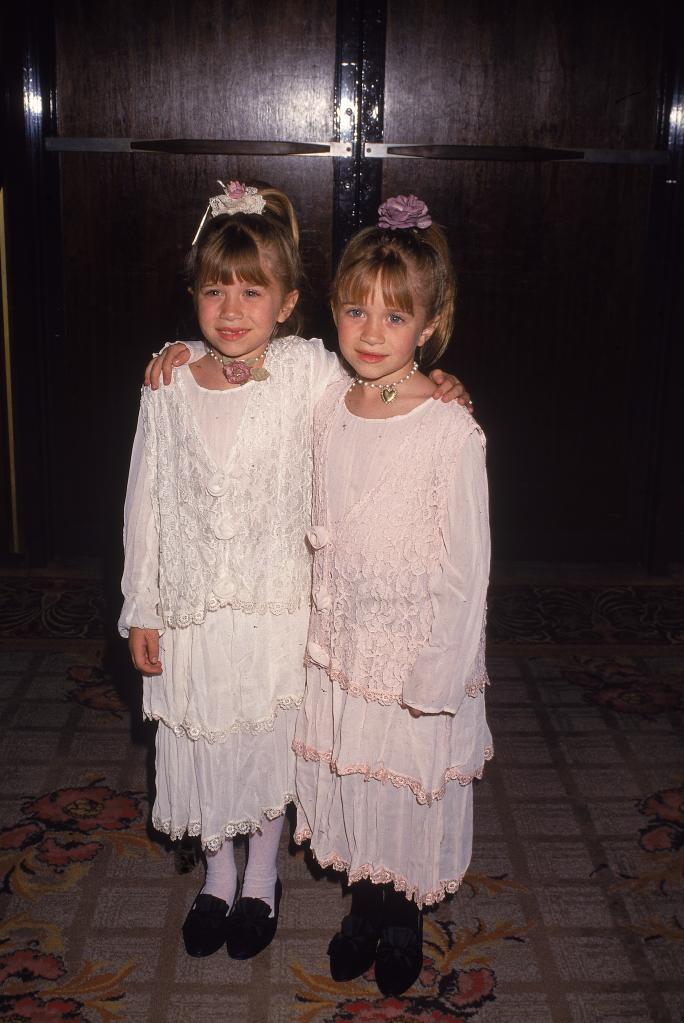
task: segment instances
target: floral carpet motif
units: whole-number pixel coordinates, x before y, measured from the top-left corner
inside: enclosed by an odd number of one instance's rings
[[[63,946],[58,929],[52,924],[34,921],[24,916],[6,919],[0,927],[0,1018],[17,1023],[66,1023],[71,1020],[81,1023],[96,1019],[106,1023],[123,1019],[124,982],[134,967],[131,963],[115,972],[107,971],[103,963],[85,963],[75,975],[67,977],[68,971],[62,956]]]
[[[153,729],[128,712],[139,701],[139,683],[122,657],[104,656],[102,596],[96,579],[2,580],[0,592],[0,1019],[20,1023],[182,1023],[189,1019],[238,1019],[247,1023],[415,1023],[679,1023],[684,1014],[684,778],[682,748],[684,602],[676,586],[494,587],[491,600],[488,711],[496,751],[475,791],[474,860],[460,890],[425,915],[425,964],[418,982],[401,998],[382,998],[371,973],[350,984],[335,984],[328,976],[326,946],[348,907],[335,877],[310,871],[304,853],[289,851],[287,827],[279,860],[284,892],[277,938],[263,955],[248,963],[231,962],[223,952],[202,961],[184,955],[180,927],[202,881],[193,841],[170,847],[148,825]]]
[[[489,931],[481,925],[474,933],[457,927],[453,922],[433,922],[428,916],[424,928],[424,965],[420,976],[408,995],[400,998],[382,997],[374,983],[372,970],[357,981],[344,985],[344,997],[328,974],[310,974],[300,964],[293,964],[292,970],[299,983],[296,997],[299,1004],[297,1018],[304,1023],[338,1023],[349,1020],[355,1023],[373,1023],[386,1020],[417,1020],[443,1023],[469,1020],[487,1002],[495,999],[496,978],[491,968],[480,963],[489,962],[487,948],[506,939],[523,940],[513,927],[504,923]]]
[[[81,639],[101,638],[103,632],[104,602],[102,584],[97,580],[71,579],[42,576],[37,578],[8,577],[0,578],[0,638],[24,639],[28,638]]]
[[[676,586],[554,586],[496,585],[492,588],[488,618],[488,633],[490,642],[519,644],[544,643],[581,645],[660,644],[681,645],[684,641],[684,588]]]
[[[122,856],[149,851],[149,843],[144,825],[145,799],[137,794],[116,792],[106,785],[93,783],[85,786],[57,790],[28,801],[21,807],[22,815],[13,825],[0,831],[0,874],[3,890],[32,899],[46,891],[70,888],[80,881],[90,862],[109,844]]]
[[[566,659],[564,670],[566,678],[583,690],[585,702],[600,706],[619,714],[630,714],[652,719],[665,712],[680,710],[682,697],[682,673],[679,667],[652,672],[648,664],[631,657],[585,657],[579,656]]]

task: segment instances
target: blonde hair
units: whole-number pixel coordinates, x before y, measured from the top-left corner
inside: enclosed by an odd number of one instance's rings
[[[261,214],[222,214],[208,220],[185,260],[185,273],[188,284],[196,294],[203,285],[215,283],[233,283],[236,279],[263,286],[274,282],[281,288],[283,297],[301,286],[302,272],[299,245],[300,232],[294,208],[288,197],[281,190],[262,182],[254,181],[245,183],[255,186],[267,202]],[[296,307],[285,322],[277,325],[276,335],[299,333],[300,323]]]
[[[453,327],[456,292],[455,275],[446,236],[442,228],[434,224],[426,229],[415,228],[391,230],[375,227],[364,228],[350,240],[343,251],[331,289],[331,301],[334,307],[342,303],[366,302],[376,283],[380,283],[385,303],[391,307],[413,314],[415,301],[426,309],[427,322],[436,321],[433,332],[420,351],[422,365],[430,365],[443,354],[451,338]]]

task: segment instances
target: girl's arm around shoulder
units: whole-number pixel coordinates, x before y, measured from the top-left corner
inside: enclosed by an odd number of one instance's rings
[[[348,379],[349,375],[338,355],[334,352],[327,349],[321,339],[313,338],[308,340],[296,339],[298,344],[302,345],[302,353],[306,352],[306,357],[310,364],[312,396],[314,403],[320,398],[328,386],[342,379]]]
[[[186,341],[167,342],[158,353],[154,353],[152,359],[146,367],[144,378],[144,385],[151,387],[153,391],[159,388],[161,379],[167,386],[171,381],[174,369],[184,364],[196,362],[205,355],[206,349],[204,342],[197,339],[190,339]]]
[[[420,652],[403,690],[403,703],[408,707],[426,713],[457,713],[464,699],[472,697],[482,689],[486,680],[481,646],[483,638],[490,555],[487,485],[483,436],[479,428],[470,431],[461,448],[447,484],[447,518],[442,530],[444,546],[441,564],[429,584],[433,615],[433,623],[429,642]]]

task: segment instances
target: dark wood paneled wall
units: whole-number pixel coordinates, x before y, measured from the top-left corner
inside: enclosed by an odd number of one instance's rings
[[[638,560],[644,540],[642,518],[653,439],[645,414],[653,400],[656,367],[649,315],[652,297],[646,289],[652,169],[641,167],[554,163],[465,163],[394,161],[385,163],[384,193],[418,191],[428,199],[452,238],[461,283],[457,329],[449,360],[471,384],[488,436],[493,515],[499,554],[507,558],[606,561]],[[650,150],[655,147],[666,5],[512,2],[504,7],[480,2],[434,2],[421,8],[403,0],[393,0],[389,8],[385,104],[386,141]]]
[[[325,293],[329,281],[332,219],[332,161],[284,159],[83,153],[62,155],[67,351],[61,370],[66,394],[68,381],[78,381],[78,401],[65,400],[61,415],[65,437],[79,437],[80,459],[65,458],[58,472],[65,484],[56,496],[56,530],[67,549],[97,549],[103,538],[102,518],[118,519],[142,370],[150,354],[165,339],[195,331],[191,305],[180,276],[181,265],[218,179],[265,179],[284,189],[294,202],[301,219],[303,246],[312,294]],[[331,0],[314,5],[276,0],[258,5],[213,0],[136,3],[129,0],[98,4],[96,20],[90,3],[75,1],[57,8],[59,131],[63,136],[327,140],[330,136],[335,57],[335,7]],[[75,517],[73,496],[82,472],[81,460],[116,479],[89,496],[88,515]],[[321,307],[303,299],[310,329],[321,329]]]
[[[37,295],[20,273],[12,295],[13,310],[22,310],[20,344],[36,344],[40,369],[25,356],[17,381],[22,422],[39,423],[39,436],[23,452],[24,504],[49,540],[32,554],[118,552],[122,499],[141,374],[149,352],[167,337],[195,330],[179,269],[216,179],[259,177],[285,188],[299,211],[309,278],[308,332],[331,336],[326,297],[335,238],[345,235],[347,219],[369,211],[379,180],[384,194],[419,192],[451,234],[459,276],[458,329],[446,363],[467,381],[488,434],[495,550],[498,559],[638,562],[654,552],[659,564],[683,558],[684,501],[673,427],[677,411],[676,258],[681,259],[681,186],[673,167],[388,160],[381,165],[358,156],[336,172],[330,158],[228,158],[152,154],[72,153],[59,156],[61,243],[46,245],[38,217],[20,238],[21,202],[14,172],[14,252],[27,252],[27,238],[53,254]],[[681,11],[671,0],[596,3],[531,0],[410,3],[406,0],[224,2],[217,0],[85,3],[41,1],[24,20],[42,32],[45,53],[54,29],[56,126],[62,136],[329,140],[348,107],[360,137],[384,142],[648,149],[669,146],[681,163],[682,139],[663,119],[683,105]],[[27,152],[15,167],[39,167],[30,196],[58,161],[38,165],[27,134]],[[65,335],[56,330],[61,283],[65,299]],[[15,92],[23,88],[21,60],[15,61]],[[32,478],[34,456],[41,458],[40,481]]]

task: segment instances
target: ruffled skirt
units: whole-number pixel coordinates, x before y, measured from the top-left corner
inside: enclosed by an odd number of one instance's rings
[[[204,847],[215,851],[225,839],[257,831],[265,817],[271,819],[283,813],[294,797],[295,758],[292,748],[297,710],[303,698],[305,675],[303,661],[308,619],[308,606],[291,615],[247,614],[227,607],[209,615],[203,624],[166,631],[161,638],[160,656],[164,671],[160,677],[143,679],[143,713],[158,723],[156,746],[156,794],[152,817],[154,826],[175,839],[184,835],[199,836]]]
[[[294,800],[294,780],[295,760],[291,747],[293,740],[297,708],[279,711],[271,731],[254,734],[240,732],[219,743],[211,743],[203,738],[193,740],[159,722],[156,741],[156,794],[152,816],[154,827],[176,839],[186,834],[200,837],[202,845],[212,851],[218,849],[225,839],[252,833],[260,828],[264,817],[272,819],[284,813],[288,804]]]
[[[297,754],[296,787],[298,808],[297,841],[311,840],[311,848],[319,864],[347,872],[350,883],[368,877],[376,883],[390,882],[420,906],[433,904],[458,888],[469,864],[472,847],[472,779],[481,777],[485,761],[492,756],[491,736],[485,719],[483,694],[465,698],[457,715],[427,715],[417,719],[397,705],[383,706],[346,693],[320,669],[308,669],[306,695],[298,716],[294,745]]]

